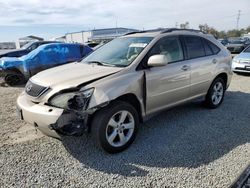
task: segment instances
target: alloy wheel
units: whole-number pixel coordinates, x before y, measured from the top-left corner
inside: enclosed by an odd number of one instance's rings
[[[129,141],[133,134],[135,127],[135,121],[133,116],[129,111],[123,110],[114,114],[110,119],[107,125],[106,130],[106,138],[109,144],[114,147],[120,147],[124,145]]]
[[[223,85],[221,82],[218,82],[214,85],[213,90],[212,98],[212,102],[214,105],[218,105],[221,101],[223,97],[224,90]]]

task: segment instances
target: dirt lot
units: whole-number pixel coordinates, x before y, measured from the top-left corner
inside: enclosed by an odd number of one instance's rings
[[[15,100],[23,88],[0,87],[0,187],[87,187],[174,187],[228,187],[250,162],[250,76],[242,75],[234,75],[230,88],[226,94],[224,102],[221,107],[215,110],[209,110],[205,108],[197,101],[164,112],[150,120],[141,127],[139,134],[134,144],[127,151],[114,155],[110,155],[96,149],[88,136],[77,138],[65,138],[62,142],[51,138],[46,137],[36,131],[17,117],[15,111]]]

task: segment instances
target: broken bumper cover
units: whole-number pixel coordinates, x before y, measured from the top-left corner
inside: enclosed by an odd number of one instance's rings
[[[61,139],[62,135],[75,135],[79,134],[83,132],[85,120],[80,118],[78,114],[70,112],[68,112],[62,109],[48,106],[46,105],[40,104],[36,104],[26,98],[25,94],[22,94],[18,97],[17,102],[17,107],[22,119],[29,123],[33,125],[43,133],[48,136]],[[80,116],[83,117],[88,116],[86,115],[84,116]]]

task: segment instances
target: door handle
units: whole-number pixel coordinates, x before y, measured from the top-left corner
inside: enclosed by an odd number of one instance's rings
[[[190,69],[190,66],[186,65],[183,65],[181,69],[184,71],[186,71]]]
[[[213,59],[212,62],[214,64],[218,63],[217,62],[217,59]]]

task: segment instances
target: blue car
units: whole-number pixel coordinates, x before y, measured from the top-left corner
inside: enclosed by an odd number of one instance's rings
[[[92,49],[86,46],[79,44],[57,43],[52,44],[46,44],[39,47],[28,54],[18,58],[12,57],[4,57],[0,59],[0,70],[4,76],[4,79],[7,84],[11,86],[25,83],[30,77],[39,72],[46,69],[54,67],[60,65],[76,61],[80,61],[84,56],[92,52]]]

